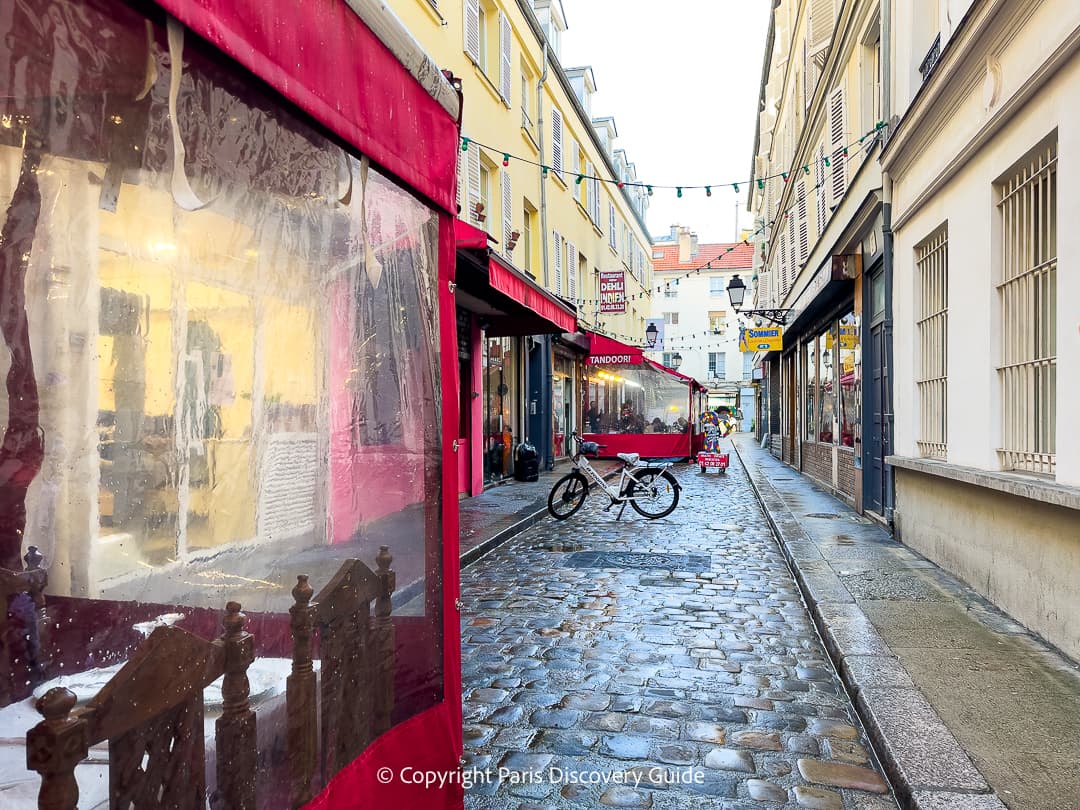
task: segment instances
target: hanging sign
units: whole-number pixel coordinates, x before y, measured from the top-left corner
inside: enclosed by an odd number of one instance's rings
[[[609,272],[600,272],[600,313],[626,313],[625,278],[625,271]]]
[[[776,326],[765,328],[746,328],[740,331],[740,352],[773,351],[783,350],[783,327]]]

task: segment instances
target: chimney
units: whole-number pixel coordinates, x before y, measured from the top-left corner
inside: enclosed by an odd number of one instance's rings
[[[679,232],[680,226],[676,225],[670,225],[669,242],[677,243],[679,238]]]
[[[696,250],[696,235],[692,234],[689,228],[685,227],[679,227],[678,231],[679,263],[686,263],[690,262]]]

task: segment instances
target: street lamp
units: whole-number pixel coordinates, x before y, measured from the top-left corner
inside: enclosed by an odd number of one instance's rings
[[[671,358],[671,368],[677,371],[681,364],[683,359],[681,353],[676,352]]]
[[[659,331],[655,323],[650,323],[645,331],[647,348],[653,348],[655,347]]]
[[[742,306],[745,300],[746,286],[738,274],[735,274],[729,282],[727,290],[732,307],[738,314],[745,316],[760,316],[780,325],[784,324],[791,309],[779,308],[743,310]]]

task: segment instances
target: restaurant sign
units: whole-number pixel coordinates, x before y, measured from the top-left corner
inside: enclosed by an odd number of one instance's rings
[[[600,313],[626,313],[625,276],[624,270],[613,272],[600,272]]]
[[[779,326],[764,328],[746,328],[740,331],[740,352],[773,351],[783,350],[783,330]]]

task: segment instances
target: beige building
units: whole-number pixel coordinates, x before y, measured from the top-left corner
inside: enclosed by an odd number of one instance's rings
[[[894,4],[892,94],[899,117],[882,157],[895,234],[895,300],[896,526],[902,540],[959,576],[1013,616],[1075,658],[1080,656],[1080,435],[1069,421],[1080,392],[1080,233],[1073,226],[1080,211],[1080,5],[1073,0],[983,0],[975,2],[921,0],[911,4]]]
[[[876,159],[880,144],[877,127],[881,112],[881,30],[878,4],[869,0],[786,0],[774,6],[762,75],[750,210],[755,214],[756,308],[785,310],[783,349],[757,355],[763,378],[758,430],[768,434],[772,452],[853,505],[887,521],[891,505],[887,471],[883,463],[889,435],[888,330],[880,168]]]

